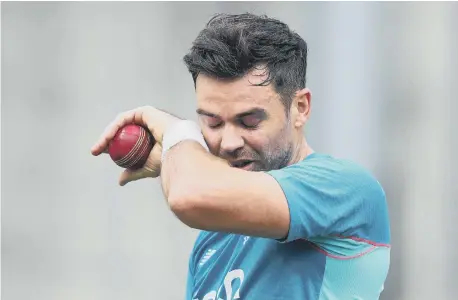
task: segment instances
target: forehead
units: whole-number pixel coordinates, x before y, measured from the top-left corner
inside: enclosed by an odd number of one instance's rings
[[[255,108],[262,108],[271,113],[279,112],[283,111],[283,105],[280,100],[280,96],[276,93],[271,84],[263,86],[258,86],[254,85],[263,82],[266,78],[264,72],[251,72],[241,78],[233,80],[216,79],[205,75],[199,75],[196,81],[196,91],[198,108],[216,114],[223,116],[228,116]]]

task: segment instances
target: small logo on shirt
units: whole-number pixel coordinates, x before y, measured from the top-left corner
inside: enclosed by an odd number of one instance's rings
[[[245,236],[243,241],[243,245],[245,245],[245,244],[250,238],[251,237]]]
[[[203,266],[216,252],[216,250],[214,249],[208,249],[205,254],[201,259],[199,263],[199,266]]]

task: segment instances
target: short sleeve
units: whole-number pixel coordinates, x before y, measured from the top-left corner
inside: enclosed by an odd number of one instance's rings
[[[288,236],[281,242],[288,242],[299,239],[311,239],[319,237],[340,236],[353,237],[370,240],[380,243],[389,243],[388,217],[385,194],[381,186],[375,178],[361,167],[354,163],[333,158],[329,156],[315,155],[298,163],[282,169],[268,172],[280,185],[286,197],[290,213],[290,226]]]

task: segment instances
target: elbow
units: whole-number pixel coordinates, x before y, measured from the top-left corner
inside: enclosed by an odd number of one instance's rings
[[[170,191],[168,198],[168,203],[171,210],[179,220],[188,226],[192,228],[198,229],[202,229],[199,221],[201,213],[200,212],[202,209],[202,197],[197,193],[189,188],[185,188],[181,187],[180,190],[174,191]]]
[[[195,207],[195,199],[188,194],[183,193],[179,192],[181,193],[173,193],[169,194],[168,201],[169,206],[172,212],[179,217],[179,216],[183,215],[187,215],[191,213],[191,212]]]

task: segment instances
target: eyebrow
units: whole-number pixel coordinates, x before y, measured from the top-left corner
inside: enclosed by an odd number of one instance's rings
[[[253,109],[240,113],[235,116],[235,119],[239,119],[245,117],[245,116],[254,115],[262,119],[266,119],[267,115],[267,113],[264,109],[260,108],[253,108]],[[202,109],[197,109],[196,111],[198,115],[203,115],[216,118],[221,118],[219,115],[208,112]]]
[[[210,117],[221,118],[218,115],[208,112],[202,109],[198,109],[196,110],[197,114],[202,115],[208,116]]]

